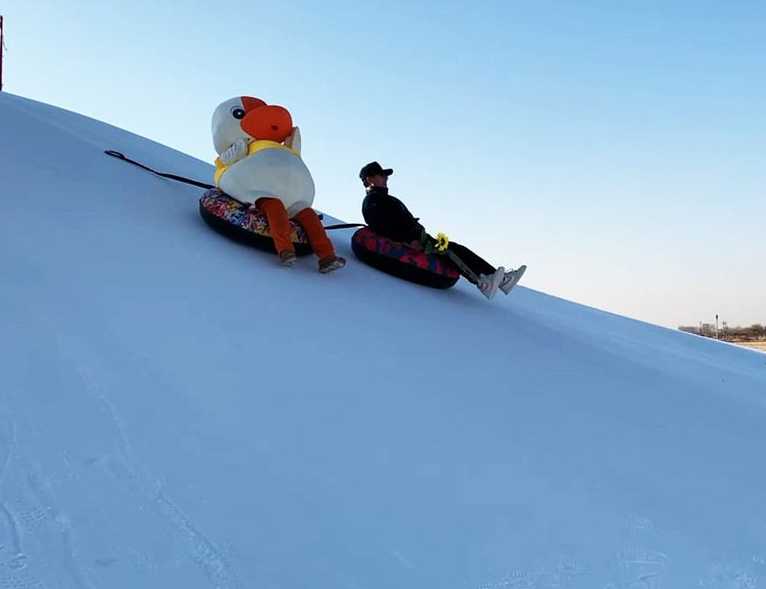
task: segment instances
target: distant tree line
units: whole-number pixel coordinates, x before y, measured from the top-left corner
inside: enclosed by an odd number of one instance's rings
[[[686,332],[708,337],[734,341],[753,341],[766,340],[766,327],[761,324],[754,324],[748,327],[730,327],[724,322],[716,335],[716,325],[704,323],[697,326],[680,326],[679,330]]]

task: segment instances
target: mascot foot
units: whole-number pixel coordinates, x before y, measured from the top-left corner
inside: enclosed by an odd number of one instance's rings
[[[320,259],[318,263],[318,268],[319,272],[325,274],[342,268],[346,265],[346,261],[343,257],[337,256],[327,256],[327,257]]]
[[[279,253],[279,260],[281,264],[286,267],[292,267],[295,261],[296,261],[296,257],[295,253],[289,250],[284,250]]]

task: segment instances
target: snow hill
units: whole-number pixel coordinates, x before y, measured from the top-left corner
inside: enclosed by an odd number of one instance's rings
[[[302,258],[291,271],[277,266],[275,257],[228,241],[210,230],[197,215],[199,189],[155,176],[102,154],[111,148],[158,169],[209,182],[213,166],[111,126],[3,92],[0,101],[0,587],[11,589],[342,589],[693,588],[758,589],[766,586],[766,355],[604,313],[521,287],[488,303],[467,283],[439,292],[397,280],[356,262],[348,244],[352,229],[332,232],[348,268],[328,276],[317,274],[313,258]],[[328,210],[327,187],[319,187],[317,207]]]

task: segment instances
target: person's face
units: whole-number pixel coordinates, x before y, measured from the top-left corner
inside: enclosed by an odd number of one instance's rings
[[[376,187],[387,187],[388,176],[380,174],[378,174],[368,178],[368,185]]]

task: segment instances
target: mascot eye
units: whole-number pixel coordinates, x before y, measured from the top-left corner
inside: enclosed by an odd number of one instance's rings
[[[230,112],[235,119],[243,119],[245,116],[245,110],[240,107],[233,107]]]

